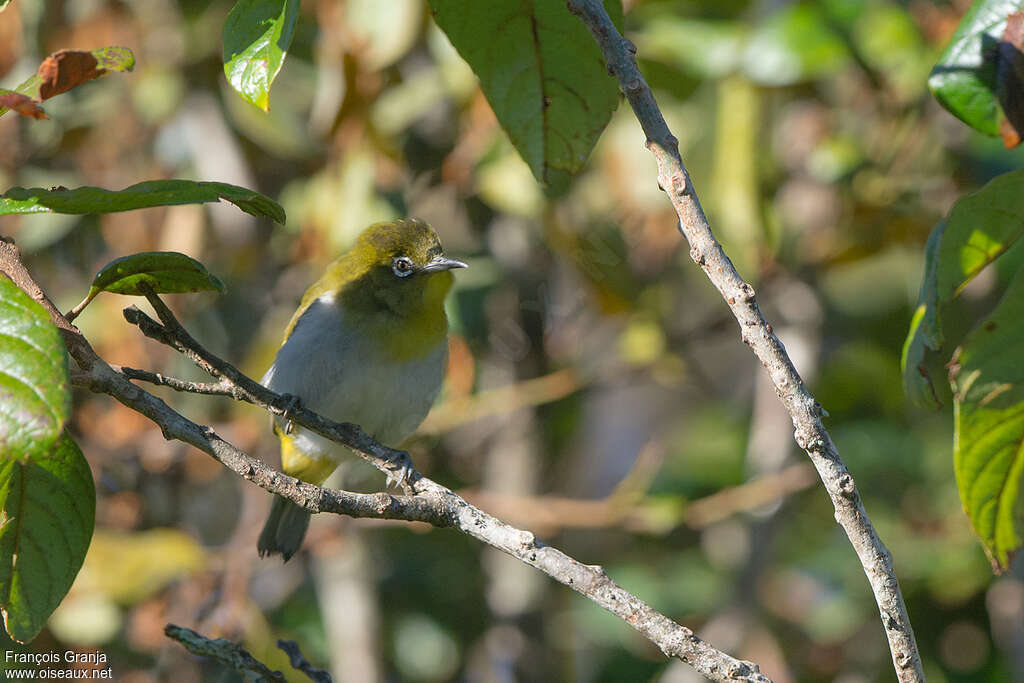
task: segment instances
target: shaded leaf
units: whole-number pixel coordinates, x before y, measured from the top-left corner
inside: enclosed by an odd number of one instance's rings
[[[5,90],[0,90],[0,108],[14,111],[20,115],[38,119],[44,119],[48,117],[43,109],[35,102],[27,96],[13,91]]]
[[[291,43],[300,7],[300,0],[239,0],[228,14],[222,30],[224,72],[231,86],[246,100],[266,111],[269,109],[269,90],[281,67]]]
[[[89,466],[73,439],[65,432],[49,449],[34,452],[26,457],[5,455],[0,462],[0,602],[7,632],[17,642],[27,642],[36,636],[70,588],[86,554],[93,530],[95,511],[95,490]]]
[[[214,290],[223,293],[227,290],[222,282],[205,268],[202,263],[184,254],[176,252],[142,252],[119,258],[106,265],[94,278],[89,294],[90,298],[103,291],[127,295],[144,295],[141,287],[144,283],[158,293],[178,293]]]
[[[430,0],[435,19],[456,49],[475,71],[488,102],[521,157],[527,162],[535,178],[555,194],[567,188],[571,177],[581,169],[617,105],[619,95],[616,81],[608,76],[600,50],[581,21],[570,14],[563,0],[495,0],[487,3],[462,0]],[[605,0],[605,7],[617,26],[621,26],[622,12],[620,0]]]
[[[950,375],[954,390],[955,412],[954,458],[957,481],[963,505],[997,572],[1006,570],[1024,535],[1024,499],[1021,495],[1021,485],[1024,478],[1024,364],[1020,361],[1024,353],[1024,269],[1014,278],[996,309],[972,332],[954,358]]]
[[[67,356],[63,342],[48,313],[8,278],[0,275],[0,458],[24,458],[47,451],[59,437],[70,414],[70,393]]]
[[[937,100],[949,111],[967,124],[979,131],[994,136],[999,135],[1004,113],[1000,101],[1000,94],[1013,70],[1013,59],[1000,66],[1013,51],[1001,47],[1009,16],[1021,9],[1019,0],[976,0],[965,14],[952,38],[933,69],[929,79],[929,86]]]
[[[131,71],[134,67],[134,55],[128,48],[111,46],[89,51],[63,50],[54,53],[44,60],[35,74],[17,86],[12,92],[18,93],[38,102],[66,91],[80,84],[99,77],[110,71]],[[0,105],[0,116],[10,109],[5,105]]]
[[[1024,54],[1021,50],[1024,45],[1024,14],[1018,11],[1009,15],[999,48],[999,59],[997,65],[997,95],[1005,115],[1000,121],[1000,134],[1006,147],[1011,148],[1017,146],[1021,141],[1021,136],[1024,129],[1024,69]]]
[[[920,406],[934,407],[938,405],[927,362],[928,351],[938,351],[945,340],[941,316],[943,306],[951,301],[973,277],[1012,246],[1024,233],[1024,170],[1018,170],[995,178],[977,191],[958,200],[945,220],[934,229],[926,248],[926,265],[917,308],[903,349],[902,366],[904,386],[909,397]]]
[[[83,187],[74,189],[12,188],[0,197],[0,214],[60,213],[75,214],[106,213],[169,205],[212,202],[224,199],[234,204],[244,211],[255,216],[265,216],[283,224],[286,215],[280,205],[260,193],[226,183],[206,182],[173,179],[143,182],[118,191],[114,191],[93,187]]]

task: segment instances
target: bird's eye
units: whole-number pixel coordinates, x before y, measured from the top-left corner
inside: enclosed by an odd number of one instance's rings
[[[395,275],[399,277],[406,277],[413,273],[413,263],[408,257],[396,257],[393,262],[392,269]]]

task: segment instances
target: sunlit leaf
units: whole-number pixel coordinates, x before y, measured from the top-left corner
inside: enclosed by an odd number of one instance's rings
[[[62,213],[75,214],[106,213],[169,205],[214,202],[224,199],[234,204],[244,211],[255,216],[265,216],[283,224],[286,215],[279,204],[257,192],[229,184],[173,179],[143,182],[118,191],[114,191],[93,187],[44,189],[15,187],[0,196],[0,214]]]
[[[917,309],[903,350],[902,367],[905,388],[909,397],[920,405],[936,407],[937,403],[926,359],[929,350],[936,351],[943,345],[944,337],[941,315],[943,306],[951,301],[971,279],[985,267],[1009,249],[1024,233],[1024,170],[1018,170],[995,178],[979,190],[958,200],[945,220],[934,229],[926,248],[925,275],[921,287]]]
[[[975,0],[965,14],[952,38],[931,72],[929,87],[942,106],[973,128],[990,135],[999,135],[1003,109],[1000,104],[1000,77],[1009,75],[1009,71],[1001,66],[1001,44],[1009,15],[1022,9],[1019,0]]]
[[[226,291],[222,282],[205,268],[202,263],[184,254],[173,252],[142,252],[116,259],[107,265],[95,276],[89,292],[90,298],[102,291],[127,295],[144,295],[143,284],[153,289],[157,293],[178,293],[214,290],[222,293]]]
[[[222,33],[224,70],[230,84],[244,99],[266,111],[269,107],[269,90],[281,67],[291,43],[300,7],[300,0],[239,0],[231,10],[223,25]]]
[[[0,462],[0,605],[8,634],[16,641],[27,642],[36,636],[69,589],[83,561],[92,535],[95,511],[95,490],[89,466],[73,439],[64,433],[54,445],[22,456],[9,455],[6,451]]]
[[[476,73],[486,98],[519,154],[528,164],[535,178],[556,194],[567,187],[571,176],[581,169],[618,103],[618,87],[606,70],[600,50],[581,21],[569,13],[564,0],[495,0],[489,3],[472,0],[430,0],[435,19],[455,47]],[[605,6],[613,21],[621,27],[622,10],[620,0],[605,0]]]
[[[0,274],[0,457],[22,459],[47,452],[59,437],[70,414],[70,393],[67,356],[63,342],[48,313],[8,278]]]
[[[1011,283],[998,306],[968,337],[953,360],[951,378],[954,390],[955,414],[955,471],[963,505],[996,570],[1006,570],[1024,535],[1024,499],[1021,495],[1021,485],[1024,480],[1024,328],[1024,270]]]

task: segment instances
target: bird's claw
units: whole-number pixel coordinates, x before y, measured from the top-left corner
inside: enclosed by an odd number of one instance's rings
[[[294,423],[290,413],[301,405],[301,401],[299,397],[295,395],[286,393],[281,395],[282,403],[281,407],[282,415],[285,421],[285,425],[284,430],[286,435],[290,435],[294,430]]]
[[[404,451],[399,451],[397,456],[392,459],[391,463],[392,467],[388,471],[386,477],[386,486],[390,487],[393,485],[397,488],[407,488],[409,480],[414,470],[412,462],[408,453]]]

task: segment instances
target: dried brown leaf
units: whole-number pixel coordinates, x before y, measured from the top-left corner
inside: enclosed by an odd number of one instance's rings
[[[52,54],[43,61],[38,70],[37,74],[42,80],[39,97],[44,100],[67,91],[83,83],[97,78],[107,71],[98,67],[98,61],[90,52],[71,50],[62,50]]]
[[[44,110],[34,101],[29,96],[14,92],[0,93],[0,109],[6,108],[16,112],[20,115],[37,119],[46,119],[48,117]]]

